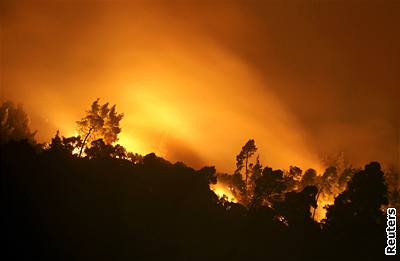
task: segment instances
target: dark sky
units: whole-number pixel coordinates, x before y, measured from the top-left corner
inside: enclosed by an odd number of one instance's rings
[[[228,171],[234,169],[234,158],[247,138],[255,138],[264,162],[272,166],[287,167],[291,164],[317,168],[321,157],[343,151],[346,158],[357,165],[373,160],[399,165],[400,85],[400,1],[264,1],[260,4],[256,1],[139,1],[135,2],[87,1],[3,1],[1,8],[1,98],[23,103],[32,117],[32,126],[39,130],[38,137],[44,140],[49,138],[58,128],[67,135],[73,134],[74,124],[94,98],[98,97],[116,104],[126,114],[121,142],[131,149],[144,153],[154,151],[173,160],[183,160],[193,165],[216,164],[220,169]]]

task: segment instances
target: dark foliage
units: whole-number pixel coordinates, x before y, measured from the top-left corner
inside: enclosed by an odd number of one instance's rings
[[[118,154],[115,146],[108,145],[100,140],[94,141],[85,158],[80,158],[71,154],[74,146],[79,147],[80,138],[62,138],[57,135],[45,150],[39,151],[26,141],[12,141],[1,146],[1,166],[2,260],[317,260],[336,260],[340,257],[350,260],[379,260],[383,253],[385,236],[384,221],[381,206],[387,203],[386,187],[379,164],[373,162],[352,177],[346,190],[337,197],[335,205],[329,208],[326,226],[311,220],[310,207],[315,207],[318,190],[313,184],[317,178],[313,170],[305,171],[299,191],[286,191],[284,172],[265,167],[255,180],[255,204],[246,207],[218,198],[209,188],[209,184],[222,177],[236,186],[244,186],[242,179],[233,175],[217,176],[214,168],[208,166],[197,171],[180,163],[173,164],[153,154],[145,156]],[[268,204],[258,203],[260,198],[266,199]],[[299,170],[293,169],[292,174],[297,177]]]
[[[0,143],[2,144],[6,143],[11,140],[19,141],[20,140],[27,139],[30,143],[35,144],[34,137],[37,132],[32,132],[30,128],[30,120],[27,114],[20,103],[17,107],[10,101],[6,101],[1,104],[0,109]]]
[[[351,251],[362,260],[378,260],[374,257],[381,255],[386,244],[386,216],[381,207],[388,204],[387,193],[387,188],[382,170],[380,164],[376,162],[372,162],[365,166],[364,170],[357,171],[348,183],[347,189],[338,195],[335,200],[335,204],[329,207],[327,213],[326,225],[327,239],[332,244],[336,244],[337,248],[347,251]],[[336,257],[340,253],[334,253]]]

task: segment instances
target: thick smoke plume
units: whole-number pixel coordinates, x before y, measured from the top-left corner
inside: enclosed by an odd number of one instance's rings
[[[234,2],[206,5],[199,1],[170,4],[137,2],[132,4],[125,3],[72,1],[32,3],[5,1],[1,4],[2,49],[1,62],[1,99],[22,102],[31,116],[33,128],[38,130],[37,138],[47,141],[59,128],[63,135],[75,135],[75,121],[81,118],[84,111],[95,98],[99,97],[116,104],[126,116],[122,123],[121,143],[133,151],[144,153],[153,151],[172,160],[183,160],[194,166],[212,164],[224,171],[233,171],[234,157],[249,136],[257,140],[262,161],[273,167],[287,168],[289,164],[322,169],[320,158],[343,151],[348,160],[359,166],[374,159],[391,164],[399,164],[399,54],[400,41],[396,26],[399,22],[398,5],[359,5],[350,3],[343,5],[305,3],[292,6],[274,3],[242,5]]]

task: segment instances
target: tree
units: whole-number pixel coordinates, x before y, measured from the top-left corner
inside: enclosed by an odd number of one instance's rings
[[[96,99],[92,104],[90,110],[86,111],[86,116],[79,121],[77,121],[77,125],[79,134],[84,138],[80,149],[79,156],[80,157],[84,148],[87,143],[91,144],[92,141],[102,138],[105,144],[109,145],[118,140],[118,135],[121,131],[120,124],[121,119],[123,118],[123,114],[118,114],[116,111],[116,105],[109,107],[109,103],[99,104],[99,99]]]
[[[257,179],[259,179],[262,175],[263,167],[259,160],[259,155],[258,155],[254,164],[250,164],[249,166],[250,170],[249,185],[250,190],[254,192],[255,187],[255,183]]]
[[[244,180],[245,186],[245,194],[247,194],[248,179],[249,173],[249,160],[254,154],[257,150],[254,139],[249,139],[246,144],[242,147],[241,152],[237,155],[236,160],[236,164],[237,168],[235,172],[235,174],[239,173],[240,174],[243,168],[244,166],[245,168],[245,182]]]
[[[127,157],[125,148],[121,145],[117,144],[114,146],[110,144],[106,144],[101,138],[97,140],[91,142],[91,147],[86,150],[86,153],[89,158],[115,158],[124,159]]]
[[[252,176],[251,174],[250,180],[253,181],[260,177],[262,173],[263,169],[263,167],[259,160],[259,155],[257,155],[256,162],[254,164],[250,164],[250,169]]]
[[[217,176],[217,182],[220,183],[224,184],[232,191],[233,195],[237,198],[239,202],[241,202],[245,190],[244,186],[245,186],[242,176],[240,173],[236,173],[232,175],[224,173],[218,173]]]
[[[337,168],[332,166],[327,168],[321,178],[322,179],[321,182],[320,187],[321,185],[321,190],[325,193],[334,194],[338,179]]]
[[[75,149],[81,147],[82,143],[80,136],[72,137],[67,137],[69,138],[64,137],[60,137],[60,134],[58,130],[57,130],[56,134],[52,139],[48,146],[45,150],[49,152],[58,154],[71,155],[73,154]]]
[[[315,170],[310,168],[306,170],[300,182],[303,189],[304,188],[307,186],[316,185],[317,183],[317,174]]]
[[[391,207],[395,207],[396,209],[400,209],[400,175],[399,171],[396,167],[392,166],[390,166],[386,169],[385,174],[385,178],[388,188],[388,193],[389,203]]]
[[[122,145],[118,144],[117,144],[114,146],[113,157],[121,159],[127,159],[127,150]]]
[[[342,173],[338,179],[338,186],[341,191],[343,191],[346,187],[349,181],[355,173],[357,170],[351,167],[347,167],[349,168],[344,169]]]
[[[135,164],[139,164],[143,163],[143,155],[136,153],[131,152],[127,152],[127,159],[133,163]]]
[[[28,116],[20,103],[16,108],[13,103],[8,100],[1,105],[0,110],[0,143],[4,144],[11,140],[19,141],[25,139],[34,144],[34,137],[36,133],[30,130],[30,121]]]
[[[282,170],[274,170],[269,167],[265,167],[262,172],[261,176],[255,180],[255,184],[253,196],[251,204],[254,207],[260,206],[266,204],[270,206],[272,205],[274,201],[278,200],[281,196],[282,192],[286,189],[286,186]]]
[[[285,193],[285,198],[283,201],[279,201],[275,202],[274,207],[278,213],[284,217],[288,221],[289,225],[312,224],[312,219],[310,209],[311,207],[316,208],[317,204],[316,196],[318,192],[317,187],[313,186],[306,186],[302,191],[298,192],[293,191]]]
[[[296,166],[290,166],[290,167],[289,171],[286,171],[284,177],[286,181],[287,187],[287,191],[297,190],[298,188],[298,184],[301,178],[302,174],[302,169]]]
[[[365,169],[354,174],[354,175],[348,183],[347,189],[338,195],[335,200],[335,204],[331,206],[327,209],[327,224],[330,225],[345,224],[351,221],[361,224],[357,221],[363,220],[364,222],[371,223],[382,222],[383,216],[381,208],[382,205],[388,205],[387,188],[384,177],[380,164],[377,162],[372,162],[365,166]]]
[[[371,162],[365,166],[363,170],[357,172],[350,180],[346,189],[335,198],[334,205],[328,206],[327,211],[325,225],[325,229],[328,241],[325,245],[329,245],[334,242],[337,243],[337,248],[346,254],[350,251],[360,257],[360,260],[370,259],[373,260],[378,260],[377,256],[382,255],[382,250],[386,245],[386,237],[382,235],[385,233],[386,221],[385,214],[382,207],[388,204],[387,189],[381,167],[378,162]],[[364,249],[368,249],[367,253]]]
[[[208,182],[206,183],[212,184],[216,184],[217,182],[216,168],[213,166],[206,166],[202,168],[197,172]]]
[[[293,177],[294,180],[298,180],[300,179],[302,174],[302,170],[299,167],[295,166],[290,166],[289,172],[288,174],[292,177]]]

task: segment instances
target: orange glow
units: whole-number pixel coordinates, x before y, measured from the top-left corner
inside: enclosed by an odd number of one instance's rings
[[[75,155],[79,155],[80,149],[81,148],[77,147],[73,149],[72,154]],[[82,152],[82,155],[85,155],[85,152]]]
[[[317,204],[317,209],[315,210],[314,220],[320,222],[324,219],[326,218],[326,214],[327,210],[324,208],[326,207],[334,204],[335,195],[331,194],[327,194],[321,193],[321,194],[318,199]],[[313,207],[311,210],[311,213],[313,213],[314,211]]]
[[[220,198],[221,198],[225,197],[228,201],[237,203],[237,201],[236,197],[233,194],[230,188],[229,187],[224,185],[225,184],[218,183],[216,184],[212,184],[210,185],[210,189]]]
[[[134,152],[140,154],[144,154],[146,153],[146,149],[144,145],[139,141],[130,136],[123,132],[119,135],[119,137],[117,143],[122,145],[128,150],[126,151]]]
[[[202,32],[172,16],[160,6],[148,13],[139,8],[117,9],[115,13],[101,12],[82,31],[76,30],[75,41],[58,41],[66,35],[55,35],[50,40],[48,31],[59,33],[72,31],[58,27],[75,26],[75,12],[71,13],[71,21],[64,24],[54,24],[53,12],[42,13],[40,8],[33,7],[14,9],[16,20],[10,20],[4,30],[4,36],[17,31],[23,36],[34,38],[22,40],[28,42],[46,38],[52,46],[36,46],[34,50],[19,49],[6,51],[13,54],[11,61],[18,61],[22,67],[13,74],[4,74],[3,78],[7,80],[2,97],[23,103],[32,120],[32,128],[38,131],[37,137],[40,142],[48,141],[55,133],[58,128],[63,136],[73,135],[77,120],[81,118],[94,99],[100,98],[102,102],[109,102],[117,105],[117,111],[126,114],[121,123],[122,130],[118,142],[130,151],[145,154],[153,152],[172,161],[182,161],[196,168],[206,165],[215,165],[219,171],[231,173],[235,165],[235,156],[248,138],[254,138],[259,148],[260,160],[275,168],[283,168],[293,165],[320,170],[318,155],[306,143],[305,132],[285,105],[273,92],[271,87],[285,83],[266,82],[258,71],[242,57],[226,48],[221,42],[214,41]],[[54,64],[44,67],[30,63],[40,63],[43,59]],[[65,45],[65,51],[52,50]],[[65,55],[56,59],[53,54]],[[7,42],[10,49],[14,44]],[[83,28],[79,23],[76,29]],[[10,41],[15,38],[6,38]]]

